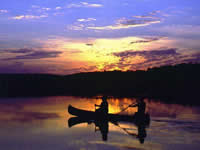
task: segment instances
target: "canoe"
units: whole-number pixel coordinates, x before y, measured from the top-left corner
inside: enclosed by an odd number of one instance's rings
[[[68,109],[69,114],[76,116],[80,118],[82,118],[82,120],[105,120],[105,119],[112,122],[121,122],[119,121],[126,122],[131,122],[136,124],[140,124],[149,125],[150,123],[150,115],[148,113],[144,114],[140,114],[136,113],[133,115],[126,115],[114,114],[108,113],[107,115],[103,115],[103,114],[92,111],[85,110],[76,108],[69,104]]]

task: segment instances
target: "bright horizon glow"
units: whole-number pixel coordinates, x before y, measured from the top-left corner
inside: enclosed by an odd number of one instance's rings
[[[196,0],[176,0],[172,1],[154,0],[143,1],[137,0],[133,2],[129,0],[106,1],[102,0],[70,1],[55,1],[57,0],[45,1],[37,0],[21,1],[14,4],[12,0],[8,0],[0,3],[0,73],[40,73],[69,74],[88,71],[100,71],[123,70],[121,71],[144,69],[166,65],[173,65],[183,63],[200,63],[200,47],[199,43],[200,37],[200,12]]]

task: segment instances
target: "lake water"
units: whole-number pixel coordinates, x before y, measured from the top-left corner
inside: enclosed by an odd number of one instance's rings
[[[140,133],[139,127],[132,123],[128,122],[119,122],[116,124],[109,122],[107,125],[108,130],[107,137],[107,141],[102,140],[102,132],[98,130],[94,122],[76,124],[69,128],[68,120],[73,116],[68,113],[67,109],[69,104],[71,104],[75,107],[90,110],[94,110],[94,104],[100,104],[101,102],[100,98],[91,98],[69,97],[64,96],[60,97],[23,98],[0,98],[0,150],[82,150],[131,150],[188,150],[200,150],[200,107],[184,106],[176,104],[166,104],[145,99],[147,110],[146,110],[150,115],[151,121],[149,127],[147,126],[144,130],[144,143],[141,144],[138,137],[139,131]],[[125,98],[111,98],[108,100],[109,104],[109,113],[115,113],[119,112],[124,108],[135,101],[135,99]],[[130,108],[122,113],[133,115],[137,110],[137,108]]]

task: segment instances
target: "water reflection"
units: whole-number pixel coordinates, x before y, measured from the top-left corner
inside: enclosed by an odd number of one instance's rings
[[[79,117],[73,117],[68,120],[68,127],[70,128],[76,125],[83,123],[91,124],[92,122],[95,126],[95,132],[100,131],[102,136],[102,140],[105,141],[109,140],[108,139],[109,127],[109,121],[107,120],[89,120]],[[143,144],[145,139],[147,135],[146,131],[146,127],[149,127],[149,125],[141,124],[143,123],[135,125],[137,128],[138,134],[130,132],[130,130],[134,130],[134,128],[125,128],[121,127],[119,123],[117,122],[112,122],[110,121],[112,124],[118,127],[128,134],[129,135],[138,139],[141,144]]]
[[[124,109],[123,109],[118,113],[114,114],[110,113],[108,113],[108,106],[107,97],[103,96],[102,99],[101,105],[96,105],[95,103],[94,107],[98,106],[99,108],[100,109],[95,109],[95,111],[91,111],[79,109],[69,105],[68,110],[69,113],[78,117],[73,117],[69,118],[68,123],[68,127],[70,128],[75,125],[83,123],[91,124],[92,122],[95,126],[95,132],[100,130],[102,137],[102,141],[107,141],[108,137],[109,127],[109,122],[116,126],[120,128],[129,135],[137,138],[142,145],[147,135],[146,132],[146,127],[149,127],[150,123],[150,115],[147,113],[145,113],[146,105],[145,101],[144,103],[144,98],[140,99],[138,99],[136,104],[135,102]],[[130,132],[130,128],[123,128],[120,126],[120,122],[127,122],[133,124],[137,127],[138,132],[137,134],[133,133]],[[129,108],[130,107],[138,107],[138,111],[133,115],[121,115],[120,113],[125,111],[125,110]]]
[[[125,149],[141,149],[146,150],[150,149],[161,150],[169,150],[174,149],[178,150],[187,149],[199,150],[200,144],[199,135],[200,137],[200,107],[196,106],[184,106],[176,104],[166,104],[154,101],[147,98],[143,101],[146,103],[146,110],[151,116],[151,126],[140,126],[134,122],[130,122],[126,120],[115,121],[106,120],[102,122],[94,119],[92,120],[85,120],[79,117],[75,118],[67,112],[68,105],[71,104],[78,108],[90,111],[95,111],[94,104],[100,105],[102,100],[98,97],[89,98],[71,97],[39,97],[37,98],[18,98],[0,99],[0,149],[25,150],[45,150],[43,149],[53,150],[57,149],[61,150],[72,149],[70,150],[83,149],[105,150],[114,149],[118,150]],[[136,102],[136,98],[108,98],[109,108],[109,113],[117,113],[121,111],[131,104]],[[122,115],[130,116],[134,114],[138,111],[138,107],[131,107],[122,112]],[[139,139],[144,139],[144,144],[140,144]],[[66,124],[69,119],[68,127]],[[96,125],[96,133],[93,133],[95,130]]]
[[[107,141],[107,137],[109,130],[109,121],[107,120],[92,120],[84,118],[78,117],[73,117],[69,119],[68,122],[68,127],[70,128],[76,125],[83,123],[92,124],[92,122],[95,126],[94,132],[95,130],[95,132],[100,131],[102,136],[102,140],[105,141]]]

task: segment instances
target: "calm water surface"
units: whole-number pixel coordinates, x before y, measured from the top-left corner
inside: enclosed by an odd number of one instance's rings
[[[146,137],[142,145],[137,137],[139,131],[137,126],[132,123],[120,122],[118,124],[108,123],[108,140],[103,142],[101,133],[95,125],[94,123],[86,123],[76,124],[69,128],[68,121],[72,116],[68,114],[67,107],[70,104],[79,108],[90,110],[94,110],[94,104],[100,104],[101,100],[97,98],[60,97],[44,97],[40,98],[0,98],[0,150],[68,150],[66,149],[75,150],[111,150],[109,149],[118,150],[128,149],[139,150],[185,150],[189,149],[196,150],[200,150],[200,107],[185,106],[174,104],[166,104],[159,102],[145,100],[147,107],[147,111],[150,115],[151,119],[150,126],[145,128]],[[109,99],[109,113],[116,113],[135,101],[135,99],[122,98],[120,99]],[[133,115],[137,110],[137,108],[130,108],[123,113]]]

